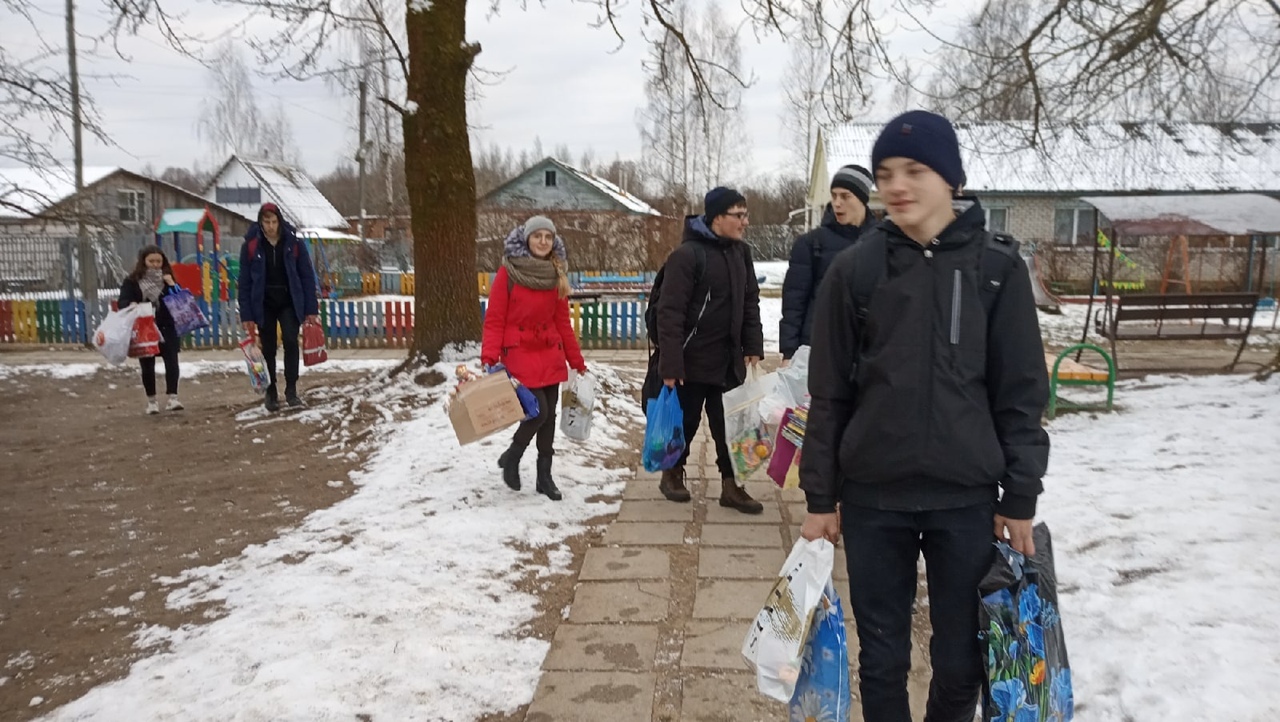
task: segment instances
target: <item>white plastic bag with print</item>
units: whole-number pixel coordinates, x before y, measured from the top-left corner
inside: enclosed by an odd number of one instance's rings
[[[592,415],[597,394],[598,386],[596,378],[591,374],[578,375],[574,372],[562,393],[560,419],[561,430],[567,437],[579,440],[589,440],[592,425]]]
[[[782,702],[791,702],[802,669],[804,648],[809,636],[814,614],[832,577],[834,561],[834,546],[825,539],[810,541],[799,539],[794,546],[764,604],[748,631],[743,643],[742,654],[755,672],[759,693]]]
[[[93,345],[111,364],[121,364],[127,359],[135,322],[140,312],[145,304],[134,304],[124,309],[111,311],[95,331],[93,337]],[[149,304],[146,308],[150,310]]]
[[[725,411],[726,435],[735,474],[739,481],[744,481],[759,469],[766,467],[773,450],[774,433],[767,424],[762,412],[763,403],[773,390],[777,382],[777,373],[761,374],[755,366],[748,368],[746,381],[740,386],[724,393],[723,402]]]

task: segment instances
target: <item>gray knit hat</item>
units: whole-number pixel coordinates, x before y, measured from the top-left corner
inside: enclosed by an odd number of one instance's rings
[[[526,240],[535,232],[541,230],[548,230],[553,236],[557,235],[556,227],[550,219],[542,215],[538,215],[530,218],[524,223],[523,228],[524,237]]]
[[[868,204],[872,182],[872,177],[869,171],[858,165],[850,164],[840,168],[833,177],[830,188],[842,188],[851,192],[862,202],[864,206]]]

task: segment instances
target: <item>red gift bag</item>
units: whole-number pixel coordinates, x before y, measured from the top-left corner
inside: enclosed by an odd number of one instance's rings
[[[308,367],[322,363],[327,360],[326,340],[322,326],[314,320],[310,320],[304,323],[302,331],[304,365]]]
[[[149,305],[145,305],[139,312],[134,322],[128,356],[133,358],[152,357],[160,354],[159,345],[161,341],[161,335],[154,318],[154,311]]]

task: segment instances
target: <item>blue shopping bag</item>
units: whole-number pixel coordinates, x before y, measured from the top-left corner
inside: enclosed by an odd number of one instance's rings
[[[643,463],[647,472],[661,471],[673,468],[679,461],[684,452],[686,443],[683,426],[683,412],[676,391],[672,388],[664,386],[656,399],[648,399],[646,406],[647,423],[644,440]]]
[[[852,697],[850,683],[847,637],[841,603],[834,587],[829,581],[811,622],[811,632],[802,654],[801,669],[789,707],[791,719],[847,722],[851,711]]]
[[[200,308],[194,295],[180,286],[174,286],[167,294],[161,297],[161,301],[165,306],[173,320],[178,335],[184,335],[198,329],[208,327],[210,324]]]
[[[983,702],[983,719],[990,722],[1071,722],[1075,713],[1071,675],[1058,604],[1057,587],[1050,533],[1042,522],[1033,528],[1035,554],[1028,559],[1004,542],[997,542],[995,560],[979,587],[981,602],[979,612],[980,635],[986,646],[985,658],[987,677]]]

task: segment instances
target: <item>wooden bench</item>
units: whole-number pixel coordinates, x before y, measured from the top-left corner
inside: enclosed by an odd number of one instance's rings
[[[1116,358],[1116,341],[1144,341],[1240,340],[1236,355],[1227,370],[1233,370],[1245,348],[1256,310],[1258,293],[1236,293],[1141,295],[1117,296],[1105,317],[1096,318],[1096,333],[1110,341],[1112,358]]]
[[[1101,409],[1110,412],[1113,407],[1115,376],[1115,366],[1110,356],[1101,348],[1092,344],[1077,344],[1066,349],[1059,354],[1045,353],[1046,365],[1050,372],[1050,394],[1047,417],[1052,420],[1059,410],[1078,410]],[[1105,403],[1072,402],[1060,397],[1058,392],[1059,386],[1106,386],[1107,394]],[[1067,358],[1071,353],[1086,350],[1096,352],[1107,364],[1106,370],[1085,365],[1074,359]]]

